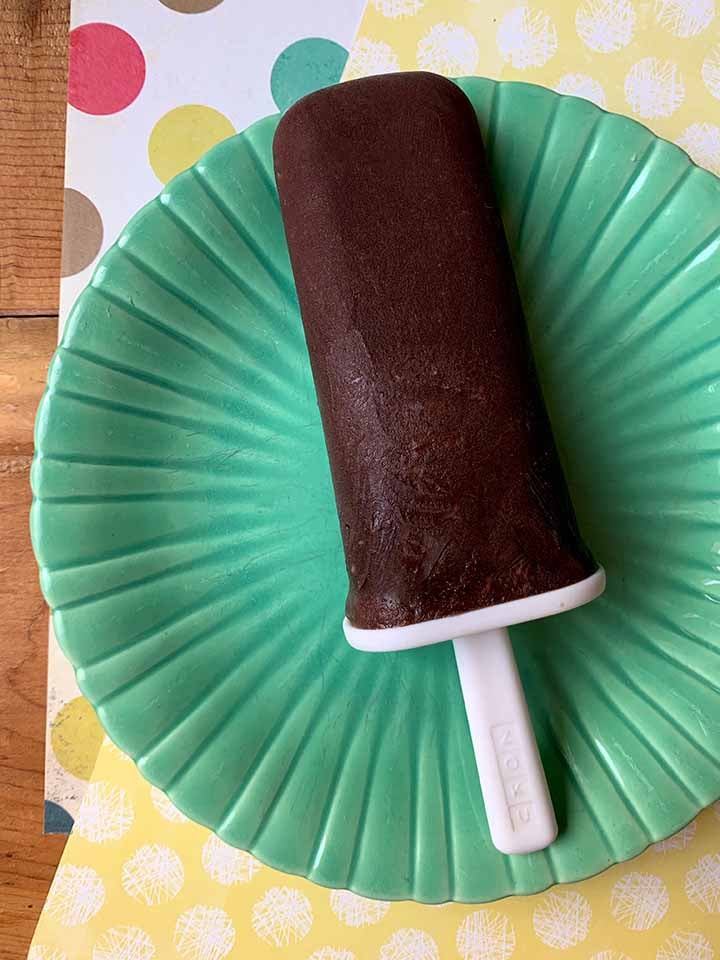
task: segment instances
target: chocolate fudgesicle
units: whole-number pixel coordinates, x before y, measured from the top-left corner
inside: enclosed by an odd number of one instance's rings
[[[277,185],[330,460],[350,583],[346,616],[356,628],[396,627],[528,597],[575,583],[598,569],[578,532],[534,368],[513,269],[473,107],[453,82],[429,73],[405,73],[342,84],[304,98],[289,110],[278,126],[274,148]]]
[[[275,172],[290,254],[330,460],[350,584],[344,627],[348,642],[362,650],[393,650],[452,640],[492,839],[503,853],[525,853],[545,847],[557,836],[556,823],[506,626],[554,614],[592,600],[604,588],[604,576],[579,535],[537,379],[512,264],[474,110],[464,93],[452,81],[427,73],[405,73],[359,80],[322,90],[296,103],[279,122],[274,141]]]

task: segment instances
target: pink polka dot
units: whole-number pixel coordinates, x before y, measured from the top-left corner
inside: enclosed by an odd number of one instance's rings
[[[126,32],[117,26],[106,23],[89,23],[76,28],[70,32],[70,44],[68,98],[71,105],[82,112],[94,115],[112,114],[124,109],[136,99],[144,84],[146,73],[145,58],[137,42]]]

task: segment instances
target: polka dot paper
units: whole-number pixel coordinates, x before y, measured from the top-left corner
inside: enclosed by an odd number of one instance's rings
[[[250,854],[230,847],[204,828],[184,818],[161,792],[147,785],[131,762],[105,741],[36,932],[29,960],[301,960],[587,960],[717,960],[720,956],[720,804],[706,811],[672,838],[654,845],[639,857],[576,885],[554,887],[534,897],[514,897],[484,905],[429,905],[370,900],[345,890],[330,890],[264,866]]]
[[[715,0],[540,0],[528,4],[513,0],[370,0],[345,69],[345,79],[396,70],[426,69],[452,76],[476,73],[493,78],[538,83],[563,93],[588,98],[603,108],[635,118],[683,148],[695,162],[720,175],[720,7]]]
[[[61,326],[79,292],[86,286],[101,254],[114,242],[127,221],[173,177],[196,161],[207,149],[261,117],[283,109],[307,93],[340,79],[365,0],[317,0],[305,5],[282,0],[251,4],[222,0],[72,0],[69,45],[67,145],[60,317]],[[67,833],[78,814],[103,736],[92,709],[80,695],[71,670],[51,634],[49,662],[45,829],[49,832]]]

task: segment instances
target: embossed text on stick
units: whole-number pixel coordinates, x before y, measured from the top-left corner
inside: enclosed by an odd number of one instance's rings
[[[514,723],[494,725],[490,731],[499,771],[504,786],[506,803],[512,827],[516,833],[533,822],[533,806],[528,775],[524,764],[518,736]]]

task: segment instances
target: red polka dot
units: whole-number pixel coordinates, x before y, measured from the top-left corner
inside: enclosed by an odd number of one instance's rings
[[[136,99],[144,84],[146,73],[145,59],[139,45],[127,32],[116,26],[106,23],[89,23],[76,28],[70,32],[70,45],[68,99],[71,105],[82,112],[94,115],[112,114],[124,109]]]

